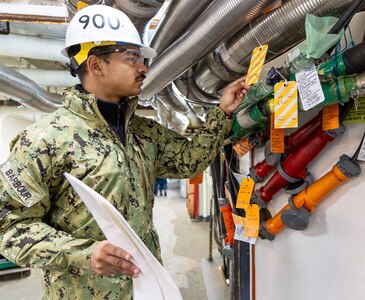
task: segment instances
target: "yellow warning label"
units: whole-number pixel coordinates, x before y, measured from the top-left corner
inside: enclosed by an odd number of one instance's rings
[[[267,52],[268,48],[268,45],[261,45],[263,46],[256,47],[253,51],[252,55],[248,72],[246,78],[246,84],[250,84],[250,85],[255,83],[259,80],[261,72],[261,71],[263,67]]]
[[[274,90],[275,107],[274,111],[275,119],[275,128],[294,128],[298,127],[298,97],[297,86],[295,81],[291,81],[289,82],[280,82],[275,85]]]

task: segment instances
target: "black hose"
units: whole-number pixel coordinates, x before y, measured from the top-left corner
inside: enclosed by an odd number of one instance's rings
[[[361,73],[365,71],[365,41],[364,41],[359,44],[353,47],[346,50],[343,54],[343,59],[345,66],[347,74]]]

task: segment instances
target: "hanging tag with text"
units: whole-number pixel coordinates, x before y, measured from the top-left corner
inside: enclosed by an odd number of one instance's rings
[[[265,60],[268,48],[268,45],[261,45],[263,46],[256,47],[253,51],[250,63],[248,72],[246,78],[246,84],[250,85],[255,83],[259,80],[260,76]]]
[[[324,101],[325,97],[321,85],[317,72],[316,68],[314,65],[309,69],[304,71],[300,71],[295,74],[301,102],[303,110],[307,111],[308,110],[314,107],[320,103]]]
[[[236,208],[240,208],[245,209],[249,206],[251,197],[253,191],[254,185],[254,180],[251,178],[244,178],[240,186],[240,187],[237,198]]]
[[[274,107],[275,124],[275,128],[294,128],[298,127],[298,99],[297,86],[295,81],[291,81],[289,82],[280,82],[275,85],[274,89],[275,109]]]
[[[250,204],[245,210],[246,214],[245,221],[245,233],[244,231],[245,236],[249,237],[254,238],[258,237],[260,221],[259,214],[259,209],[258,205],[254,204]]]
[[[325,130],[330,130],[337,129],[339,126],[339,108],[337,103],[330,105],[323,108],[322,117],[322,129]]]
[[[275,120],[274,114],[271,115],[270,134],[270,140],[271,152],[274,153],[284,153],[284,147],[285,149],[284,140],[284,129],[279,129],[275,128],[274,124]]]

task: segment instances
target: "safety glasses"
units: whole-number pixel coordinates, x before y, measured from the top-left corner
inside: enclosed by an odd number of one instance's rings
[[[140,63],[144,63],[144,57],[139,50],[134,49],[120,48],[115,48],[117,49],[113,49],[102,51],[96,54],[98,56],[105,54],[115,53],[119,53],[119,57],[120,57],[122,61],[132,66],[136,66]]]

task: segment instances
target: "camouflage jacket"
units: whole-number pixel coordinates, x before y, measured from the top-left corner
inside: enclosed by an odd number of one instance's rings
[[[95,221],[63,175],[67,172],[80,179],[110,201],[121,213],[155,256],[160,260],[160,248],[158,238],[152,222],[152,210],[154,201],[153,186],[156,177],[175,178],[191,177],[204,170],[216,155],[230,129],[232,123],[219,108],[212,109],[208,114],[206,123],[190,141],[178,134],[149,119],[135,116],[136,101],[131,100],[126,113],[128,125],[125,148],[117,136],[110,128],[98,110],[95,95],[84,94],[73,87],[65,91],[63,99],[63,107],[25,129],[12,143],[9,159],[0,168],[0,251],[5,257],[21,266],[42,268],[44,299],[132,299],[132,280],[124,276],[100,276],[90,270],[90,257],[96,241],[106,240]]]

